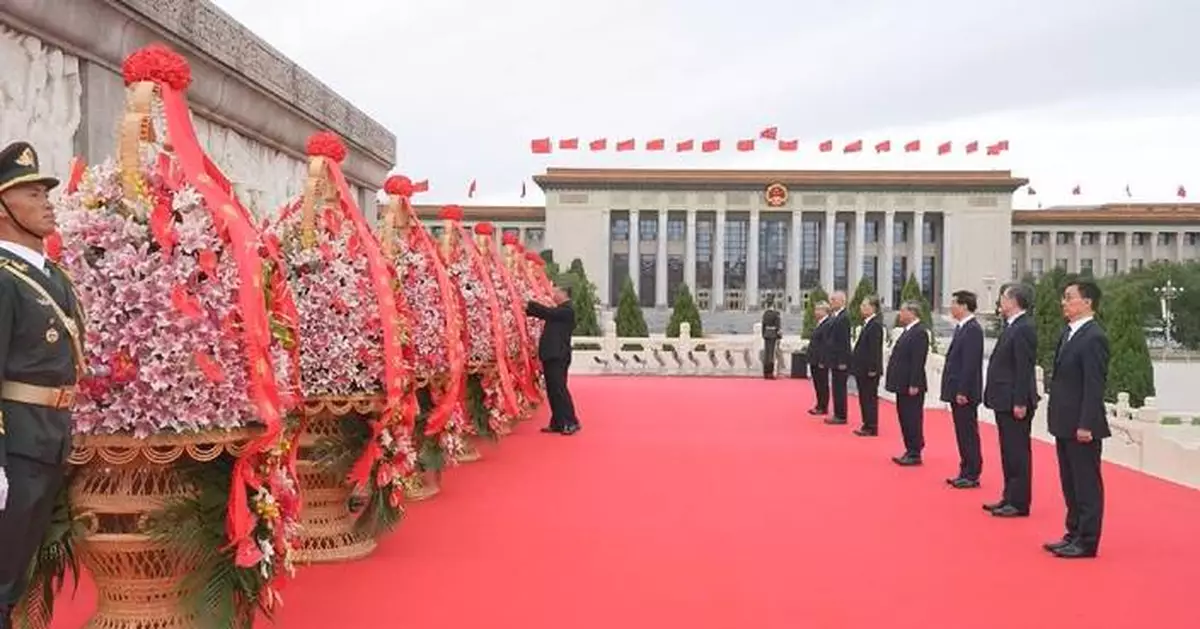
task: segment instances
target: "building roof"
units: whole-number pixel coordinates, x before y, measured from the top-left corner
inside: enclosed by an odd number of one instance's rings
[[[1014,210],[1012,221],[1014,225],[1083,224],[1128,224],[1135,223],[1158,224],[1185,224],[1200,225],[1200,204],[1190,204],[1110,203],[1101,205],[1085,206],[1064,206],[1035,210]]]
[[[1012,192],[1028,183],[1027,179],[1013,177],[1011,171],[992,170],[980,171],[927,171],[917,170],[895,171],[873,170],[716,170],[694,169],[606,169],[548,168],[545,174],[533,176],[534,181],[545,190],[567,189],[762,189],[773,183],[780,183],[794,189],[811,190],[886,190],[953,192]]]
[[[495,221],[499,222],[516,221],[544,222],[545,218],[545,208],[541,206],[502,206],[462,205],[463,212],[465,221]],[[439,205],[422,205],[414,204],[413,208],[419,218],[424,220],[437,219],[439,212],[443,206]]]

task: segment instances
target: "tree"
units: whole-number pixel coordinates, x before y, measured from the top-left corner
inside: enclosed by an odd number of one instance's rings
[[[551,282],[557,285],[559,283],[560,269],[558,265],[554,260],[553,249],[544,249],[539,254],[545,263],[545,271],[548,278]]]
[[[1138,295],[1127,289],[1118,291],[1101,304],[1101,312],[1097,313],[1097,319],[1105,329],[1108,339],[1110,356],[1105,398],[1108,402],[1115,402],[1118,393],[1125,392],[1129,394],[1131,406],[1142,406],[1146,398],[1155,395],[1153,366],[1143,329],[1144,319],[1139,312]]]
[[[576,316],[576,324],[573,332],[574,336],[602,336],[596,312],[597,297],[595,285],[588,279],[581,260],[577,258],[571,262],[568,271],[560,275],[560,283],[570,290]]]
[[[681,283],[676,292],[672,306],[672,312],[667,326],[666,335],[670,337],[679,337],[681,323],[686,322],[690,324],[690,334],[693,339],[703,336],[701,315],[686,283]]]
[[[863,318],[861,314],[860,306],[866,298],[875,294],[875,288],[872,282],[868,277],[864,276],[860,280],[857,285],[848,307],[852,328],[863,326]]]
[[[820,302],[828,300],[828,296],[822,287],[818,286],[808,293],[805,305],[802,334],[802,338],[808,339],[816,326],[815,305]]]
[[[1056,267],[1050,272],[1043,274],[1035,286],[1035,301],[1032,315],[1036,324],[1038,340],[1037,364],[1043,368],[1044,376],[1048,379],[1052,373],[1054,357],[1058,342],[1065,325],[1061,309],[1061,298],[1063,290],[1070,278],[1066,271]]]
[[[918,282],[914,274],[910,274],[901,291],[901,304],[912,301],[920,304],[920,318],[928,330],[930,351],[937,351],[936,335],[933,330],[933,318],[929,303],[925,298]],[[898,313],[894,323],[894,327],[901,327]]]
[[[617,335],[621,337],[649,337],[648,328],[635,290],[631,279],[626,278],[620,293],[616,317]]]

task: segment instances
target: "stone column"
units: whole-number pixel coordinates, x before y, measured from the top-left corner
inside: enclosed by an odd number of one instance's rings
[[[787,288],[791,306],[795,308],[803,307],[801,300],[801,259],[800,250],[802,241],[803,213],[799,210],[793,210],[791,214],[791,227],[789,233],[789,249],[787,259]]]
[[[1147,265],[1152,264],[1158,259],[1158,243],[1159,231],[1154,231],[1150,233],[1150,250],[1149,259],[1146,263]]]
[[[849,286],[851,291],[856,290],[858,284],[861,280],[863,276],[865,240],[866,210],[861,208],[855,211],[854,241],[853,245],[854,249],[852,257],[850,273],[848,274]]]
[[[713,285],[711,293],[711,303],[714,310],[723,310],[725,306],[724,258],[725,248],[725,212],[723,199],[722,206],[718,208],[716,212],[714,257],[713,266]]]
[[[895,241],[894,237],[895,229],[895,211],[888,208],[885,212],[884,235],[883,233],[884,251],[880,272],[881,286],[881,300],[886,307],[892,307],[897,305],[892,303],[894,288],[894,258],[895,254],[894,247]]]
[[[685,274],[684,281],[694,296],[698,288],[696,284],[696,273],[697,261],[696,257],[697,221],[697,212],[694,210],[687,210],[685,241]]]
[[[1032,237],[1035,231],[1031,230],[1026,230],[1024,233],[1023,267],[1017,280],[1020,280],[1023,275],[1027,273],[1032,273]]]
[[[1047,240],[1049,259],[1047,263],[1044,267],[1046,271],[1051,271],[1056,267],[1057,253],[1057,232],[1052,229],[1047,232]]]
[[[1133,269],[1132,260],[1132,240],[1133,232],[1127,231],[1122,235],[1123,241],[1124,257],[1123,264],[1125,273]]]
[[[667,237],[668,212],[661,208],[658,212],[658,221],[656,263],[656,292],[655,299],[656,307],[665,307],[669,305],[668,284]]]
[[[630,228],[629,231],[629,248],[628,271],[635,295],[640,296],[640,233],[639,212],[635,209],[631,209],[629,213]]]
[[[923,228],[925,216],[924,210],[917,210],[913,212],[911,233],[912,235],[912,261],[910,265],[910,273],[915,275],[923,293],[926,288],[923,273],[924,244],[923,241],[924,232]],[[906,277],[904,281],[908,281]]]
[[[1108,233],[1105,231],[1101,231],[1098,236],[1099,242],[1099,255],[1100,259],[1099,264],[1099,269],[1094,269],[1094,274],[1097,278],[1106,276],[1108,272],[1107,259],[1107,239]]]
[[[939,307],[947,310],[951,302],[951,294],[956,288],[952,286],[949,262],[952,258],[951,251],[952,244],[947,235],[954,233],[954,226],[956,222],[955,216],[949,212],[941,212],[942,224],[940,243],[940,249],[941,253],[938,259],[938,268],[940,276],[940,300]]]
[[[1073,235],[1075,247],[1074,248],[1074,273],[1082,273],[1082,267],[1081,263],[1082,257],[1082,238],[1083,232],[1077,230]]]
[[[747,309],[756,309],[759,304],[759,267],[760,245],[760,211],[755,208],[750,211],[746,271],[746,288],[745,305]]]
[[[836,233],[835,227],[837,214],[836,210],[829,209],[825,214],[825,231],[822,248],[821,265],[821,278],[822,287],[828,293],[833,293],[834,289],[834,244]]]
[[[1175,256],[1172,262],[1181,263],[1184,261],[1184,254],[1183,250],[1186,237],[1186,232],[1181,231],[1179,232],[1175,232]]]

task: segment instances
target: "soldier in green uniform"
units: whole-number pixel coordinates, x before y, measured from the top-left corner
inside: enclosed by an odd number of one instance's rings
[[[83,367],[83,317],[73,287],[63,271],[45,258],[42,239],[55,230],[54,207],[47,196],[59,181],[39,173],[37,153],[29,143],[17,142],[0,151],[0,629],[12,628],[12,611],[27,589],[27,572],[48,528],[65,475],[72,434],[71,408],[75,397],[75,387]]]

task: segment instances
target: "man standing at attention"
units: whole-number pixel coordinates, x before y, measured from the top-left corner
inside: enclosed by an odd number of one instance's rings
[[[960,461],[958,475],[945,481],[956,489],[978,488],[981,473],[982,459],[978,420],[978,405],[982,399],[982,368],[984,337],[983,328],[975,318],[978,297],[972,292],[961,290],[952,294],[950,313],[956,321],[955,332],[947,352],[941,385],[941,401],[950,403]]]
[[[774,299],[769,297],[766,303],[766,309],[762,316],[761,327],[761,334],[764,341],[763,366],[764,379],[775,379],[775,373],[777,345],[781,335],[781,315],[774,307]]]
[[[63,484],[71,447],[72,409],[76,384],[85,364],[83,357],[84,320],[73,287],[64,272],[44,257],[43,239],[55,230],[54,208],[47,195],[59,183],[56,179],[38,174],[38,157],[29,143],[17,142],[0,151],[0,399],[0,629],[12,629],[12,611],[26,592],[28,569],[45,536]]]
[[[823,301],[814,304],[814,315],[816,319],[816,325],[811,333],[807,351],[807,356],[811,371],[811,376],[816,399],[815,406],[807,412],[814,416],[823,416],[828,413],[830,389],[830,380],[828,351],[829,317],[829,304]]]
[[[1104,402],[1109,360],[1109,347],[1105,332],[1093,319],[1101,297],[1100,288],[1092,280],[1077,280],[1067,285],[1062,295],[1062,311],[1069,324],[1058,344],[1050,387],[1048,410],[1049,431],[1054,436],[1062,489],[1066,506],[1066,533],[1062,540],[1044,545],[1045,549],[1061,558],[1088,558],[1096,556],[1100,541],[1104,507],[1104,492],[1101,472],[1102,440],[1111,435]]]
[[[910,301],[900,305],[899,318],[904,330],[893,346],[886,372],[885,386],[888,391],[894,393],[905,450],[904,454],[892,459],[897,464],[903,466],[916,466],[922,464],[923,438],[923,411],[927,384],[925,368],[929,347],[929,336],[920,319],[921,304]]]
[[[877,296],[869,296],[862,301],[860,309],[864,322],[853,349],[853,365],[862,422],[862,426],[853,432],[858,436],[869,437],[878,436],[878,386],[883,367],[883,352],[884,330],[878,316],[880,302]]]
[[[538,353],[542,363],[548,402],[551,409],[550,424],[542,432],[573,435],[581,429],[567,384],[572,355],[571,337],[575,323],[575,314],[568,295],[562,288],[556,287],[554,293],[555,306],[548,306],[531,300],[527,303],[526,314],[546,321],[539,343]]]
[[[834,412],[833,417],[824,420],[828,424],[841,425],[847,423],[848,389],[849,368],[852,354],[850,321],[846,310],[846,292],[838,291],[831,294],[830,301],[832,312],[828,336],[829,358]]]
[[[984,404],[993,410],[999,438],[1004,486],[1000,502],[984,505],[985,510],[998,517],[1025,517],[1029,515],[1031,499],[1031,423],[1039,400],[1036,381],[1037,327],[1028,311],[1033,301],[1033,288],[1022,284],[1014,284],[1003,289],[999,303],[1001,314],[1006,319],[1006,325],[991,354],[987,370]]]

